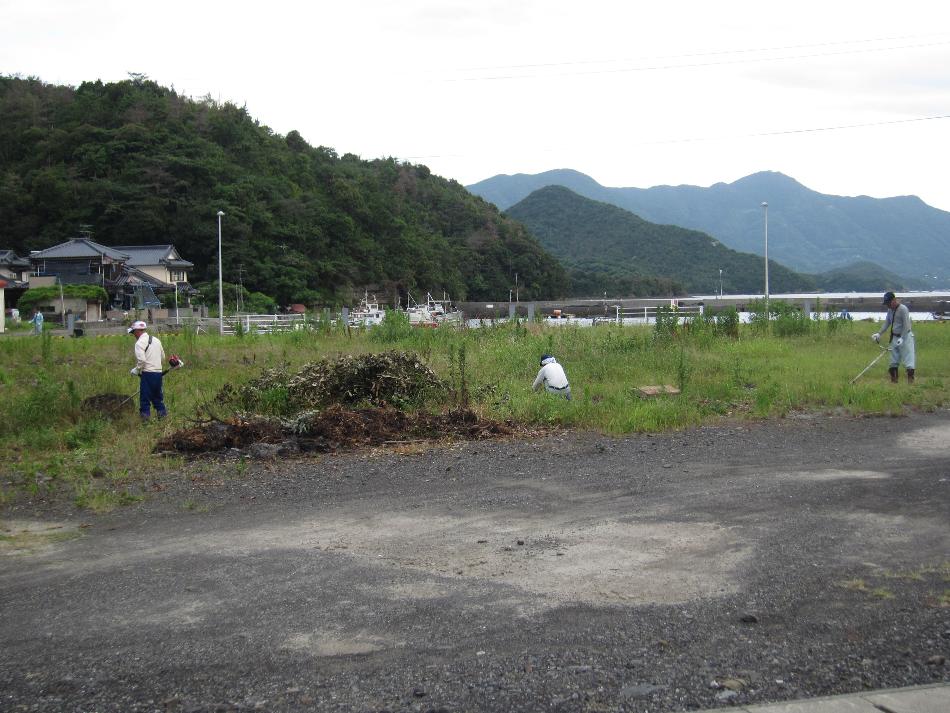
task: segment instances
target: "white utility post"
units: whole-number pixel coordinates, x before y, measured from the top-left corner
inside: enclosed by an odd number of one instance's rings
[[[219,334],[224,335],[224,324],[223,320],[224,316],[223,299],[223,280],[222,257],[222,217],[226,214],[220,210],[217,212],[218,222],[218,243],[219,283]]]
[[[762,207],[764,211],[764,249],[765,271],[765,290],[764,290],[766,305],[766,309],[768,309],[769,295],[769,277],[768,254],[768,202],[762,202]]]
[[[61,302],[61,311],[62,325],[65,330],[66,327],[66,312],[64,296],[63,284],[61,278],[57,275],[56,279],[59,286]]]
[[[723,271],[720,267],[719,271],[720,291],[720,299],[722,299],[723,295],[723,290],[722,275]]]

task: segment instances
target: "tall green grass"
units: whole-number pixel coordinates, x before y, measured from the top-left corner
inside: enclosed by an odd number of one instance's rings
[[[132,361],[132,340],[123,336],[72,338],[0,337],[0,504],[14,492],[71,491],[79,504],[103,501],[94,495],[99,489],[120,494],[108,501],[127,502],[136,498],[123,490],[169,462],[150,453],[159,437],[187,425],[202,405],[211,403],[223,386],[243,383],[271,366],[293,370],[319,358],[396,348],[414,351],[446,381],[456,401],[491,417],[603,431],[614,434],[683,428],[724,418],[770,418],[805,409],[843,410],[866,414],[897,414],[908,408],[930,409],[950,403],[950,327],[942,323],[916,323],[918,357],[917,384],[889,384],[884,359],[853,386],[849,382],[879,352],[869,338],[873,325],[832,320],[809,321],[792,314],[786,327],[739,326],[732,320],[667,320],[660,327],[548,327],[520,322],[467,330],[409,328],[394,319],[373,330],[350,330],[315,321],[313,330],[277,335],[245,334],[239,338],[181,332],[160,335],[167,354],[178,353],[188,366],[165,377],[166,400],[171,416],[167,421],[142,426],[134,412],[115,421],[81,410],[82,399],[104,392],[136,396],[139,382],[127,374]],[[572,402],[530,390],[542,353],[554,354],[566,369],[574,396]],[[681,395],[641,398],[637,387],[660,384],[678,386]]]

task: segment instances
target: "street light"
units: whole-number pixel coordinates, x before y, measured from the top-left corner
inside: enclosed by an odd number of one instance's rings
[[[223,281],[222,258],[222,217],[226,214],[220,210],[217,212],[218,222],[218,245],[219,289],[219,334],[224,335],[224,324],[223,319],[224,315],[223,300]]]
[[[769,277],[768,254],[768,203],[763,201],[761,205],[764,210],[764,239],[765,253],[764,257],[765,261],[765,292],[766,310],[768,310],[769,292]]]

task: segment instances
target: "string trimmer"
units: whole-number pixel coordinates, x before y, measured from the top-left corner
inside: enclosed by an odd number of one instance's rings
[[[881,351],[860,373],[848,383],[853,384],[881,359],[884,355],[890,351],[890,347],[879,346]]]
[[[173,371],[183,368],[185,365],[184,361],[177,355],[174,354],[169,357],[169,368],[162,371],[161,374],[164,376]],[[134,400],[139,394],[138,390],[124,400],[116,407],[117,409],[122,407],[127,403]]]

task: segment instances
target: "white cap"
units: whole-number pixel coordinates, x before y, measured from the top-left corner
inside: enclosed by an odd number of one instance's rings
[[[135,321],[127,330],[128,333],[131,333],[137,330],[145,330],[147,327],[145,321]]]

